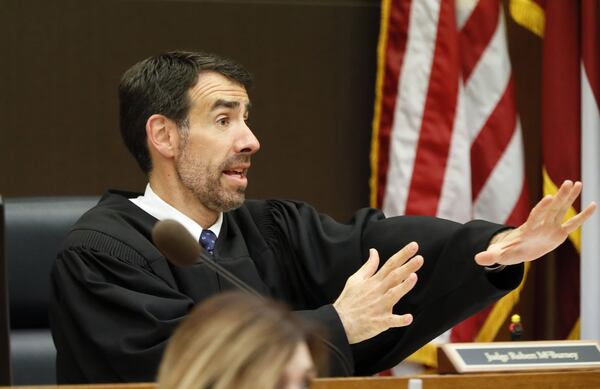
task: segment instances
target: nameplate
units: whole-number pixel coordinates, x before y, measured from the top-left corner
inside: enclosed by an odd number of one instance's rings
[[[600,368],[600,348],[598,342],[594,341],[538,341],[524,342],[519,341],[515,342],[469,343],[452,343],[441,345],[438,349],[438,373],[456,373],[533,370],[550,369]]]

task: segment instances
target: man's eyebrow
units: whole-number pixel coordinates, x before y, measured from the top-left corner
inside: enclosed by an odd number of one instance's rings
[[[211,111],[213,111],[220,108],[227,108],[232,109],[237,108],[241,105],[239,101],[232,101],[221,99],[217,99],[213,104],[211,108]],[[247,111],[249,111],[251,107],[251,103],[249,101],[245,106]]]

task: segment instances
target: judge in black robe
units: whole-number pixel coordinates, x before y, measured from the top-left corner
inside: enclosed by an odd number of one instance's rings
[[[448,328],[491,303],[518,285],[523,273],[523,265],[509,266],[499,272],[488,272],[473,261],[475,254],[486,249],[492,236],[506,227],[482,221],[460,224],[430,217],[400,217],[386,218],[378,211],[369,208],[358,211],[350,222],[343,224],[317,212],[305,203],[286,201],[248,201],[242,207],[226,213],[214,254],[215,260],[262,294],[284,301],[301,314],[322,324],[336,348],[331,357],[332,375],[368,375],[393,366]],[[57,364],[58,379],[60,383],[153,381],[165,344],[173,330],[195,304],[214,294],[234,287],[202,264],[183,269],[170,264],[152,243],[151,230],[157,220],[128,200],[138,195],[131,193],[108,192],[98,205],[83,216],[71,230],[52,272],[53,294],[51,309],[51,325],[58,353]],[[414,320],[411,325],[386,331],[372,339],[350,346],[339,318],[332,304],[341,292],[348,277],[354,273],[368,256],[368,248],[377,248],[383,261],[412,240],[419,243],[419,252],[425,259],[417,284],[395,307],[395,312],[413,314]]]
[[[564,224],[562,219],[581,191],[581,184],[564,183],[554,198],[543,199],[523,226],[504,234],[505,227],[481,221],[459,224],[429,217],[386,217],[372,209],[359,210],[348,224],[338,223],[301,202],[277,201],[243,201],[251,159],[261,146],[247,123],[250,102],[247,92],[250,75],[234,62],[206,53],[170,52],[145,59],[124,72],[119,89],[122,138],[148,178],[150,187],[160,199],[203,229],[214,227],[222,214],[223,222],[214,252],[215,260],[262,294],[284,301],[301,314],[324,325],[330,342],[332,375],[370,374],[392,366],[446,329],[492,302],[519,284],[523,271],[522,261],[531,261],[554,248],[595,211],[592,204]],[[138,381],[153,381],[167,338],[196,302],[233,287],[202,264],[180,269],[170,264],[151,242],[151,229],[158,220],[130,200],[137,194],[111,192],[77,222],[67,238],[52,272],[51,325],[56,347],[59,383]],[[403,272],[422,259],[412,258],[403,269],[401,261],[388,262],[384,278],[370,277],[346,282],[361,266],[371,248],[377,248],[382,261],[415,240],[424,261],[415,287],[406,296],[397,293],[412,276]],[[360,292],[376,283],[373,305],[356,303],[364,297]],[[393,305],[395,314],[411,313],[415,320],[408,326],[389,311]],[[507,267],[490,271],[484,267],[495,263]]]

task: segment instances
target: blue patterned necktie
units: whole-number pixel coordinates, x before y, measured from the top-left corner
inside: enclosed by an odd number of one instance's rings
[[[209,230],[203,230],[201,233],[199,243],[212,255],[214,251],[214,248],[216,243],[217,237],[215,233]]]

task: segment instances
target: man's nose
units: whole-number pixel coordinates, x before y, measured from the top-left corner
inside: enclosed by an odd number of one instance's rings
[[[242,130],[242,133],[238,142],[237,152],[240,152],[252,154],[256,153],[260,148],[260,144],[257,138],[247,124],[244,122]]]

